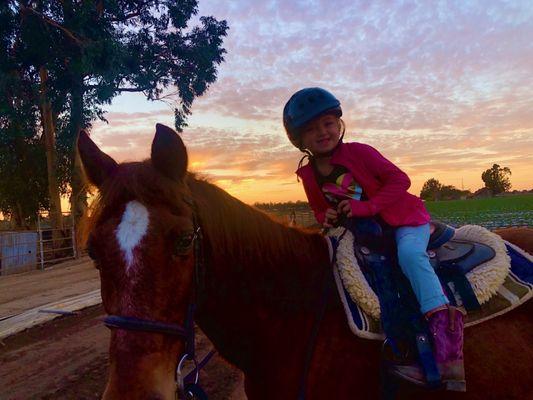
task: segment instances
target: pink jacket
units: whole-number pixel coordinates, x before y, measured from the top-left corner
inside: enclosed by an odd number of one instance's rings
[[[360,185],[369,200],[352,202],[352,214],[359,217],[368,217],[378,214],[391,226],[418,226],[429,222],[430,217],[421,199],[407,192],[411,182],[407,175],[396,166],[384,157],[375,149],[369,145],[354,142],[350,143],[342,143],[337,148],[332,156],[331,163],[343,166],[349,171]],[[326,200],[317,182],[312,166],[308,163],[295,172],[302,180],[308,200],[318,222],[323,225],[326,210],[331,207]]]

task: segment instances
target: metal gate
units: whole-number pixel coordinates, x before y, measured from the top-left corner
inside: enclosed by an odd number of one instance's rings
[[[70,213],[61,213],[60,227],[54,227],[48,212],[37,215],[37,224],[34,230],[13,230],[0,232],[0,275],[4,275],[36,269],[42,269],[60,262],[78,257],[76,245],[76,231],[74,221]]]

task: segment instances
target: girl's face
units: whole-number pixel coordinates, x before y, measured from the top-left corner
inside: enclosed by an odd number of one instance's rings
[[[309,150],[314,155],[324,154],[333,150],[339,141],[341,133],[340,131],[341,127],[339,119],[335,116],[330,114],[326,114],[311,120],[308,124],[303,127],[301,138],[302,142],[304,148]]]

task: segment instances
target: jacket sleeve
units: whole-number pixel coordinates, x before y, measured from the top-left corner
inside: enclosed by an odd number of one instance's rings
[[[411,182],[407,175],[375,149],[369,145],[359,144],[358,156],[368,169],[380,182],[382,186],[368,201],[351,202],[352,213],[356,216],[371,216],[377,214],[384,209],[390,207],[398,201],[398,198],[404,194],[410,186]]]
[[[303,183],[304,188],[308,201],[309,204],[314,214],[315,218],[320,225],[323,225],[325,221],[325,215],[326,209],[321,209],[323,208],[319,206],[316,201],[313,201],[313,196],[310,189],[304,180]]]

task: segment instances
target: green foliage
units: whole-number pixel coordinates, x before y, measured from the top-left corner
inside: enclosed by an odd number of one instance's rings
[[[441,187],[440,195],[440,199],[443,200],[451,200],[465,198],[471,194],[472,193],[468,190],[461,190],[451,185],[445,185]]]
[[[123,92],[143,92],[149,100],[161,100],[172,103],[175,108],[175,126],[180,131],[185,125],[194,99],[205,92],[210,84],[216,80],[217,67],[223,60],[222,40],[228,29],[226,21],[219,21],[212,17],[199,17],[197,25],[188,24],[198,12],[197,0],[99,0],[89,1],[67,0],[45,0],[31,1],[8,0],[0,2],[0,96],[3,100],[0,106],[0,117],[2,121],[2,137],[6,144],[16,136],[25,138],[16,144],[26,148],[16,155],[5,148],[1,174],[5,176],[34,168],[35,176],[46,172],[46,164],[40,165],[41,157],[35,154],[27,159],[25,155],[39,153],[38,88],[40,66],[48,71],[48,97],[52,104],[56,128],[58,159],[58,175],[62,193],[75,186],[73,158],[75,141],[80,128],[87,127],[97,118],[104,120],[103,106],[110,103],[112,98]],[[39,198],[35,204],[46,206],[46,198]],[[20,163],[31,158],[36,164]],[[13,182],[3,186],[14,188]],[[2,197],[5,203],[11,197]]]
[[[46,165],[46,160],[43,146],[39,142],[37,127],[38,110],[35,106],[32,97],[32,83],[14,74],[1,73],[0,78],[0,92],[4,96],[0,106],[0,211],[5,215],[11,217],[17,227],[29,226],[34,222],[38,211],[48,206],[48,199]],[[18,87],[18,93],[11,91],[13,87]]]
[[[501,167],[497,164],[493,164],[491,168],[484,171],[481,176],[486,188],[487,188],[491,191],[493,195],[499,194],[508,191],[511,187],[511,183],[509,177],[511,174],[511,170],[507,167]]]
[[[5,215],[10,217],[18,227],[31,226],[34,222],[39,210],[48,208],[48,197],[45,153],[37,138],[29,132],[20,131],[13,135],[7,134],[5,130],[0,129],[0,211]]]
[[[437,179],[431,178],[425,182],[420,193],[420,197],[425,200],[428,201],[446,200],[459,199],[466,196],[470,194],[470,191],[466,190],[460,190],[451,185],[445,185],[441,184]]]
[[[420,197],[425,200],[431,200],[435,201],[440,199],[440,193],[443,186],[437,179],[431,178],[425,182],[422,188],[420,193]]]

